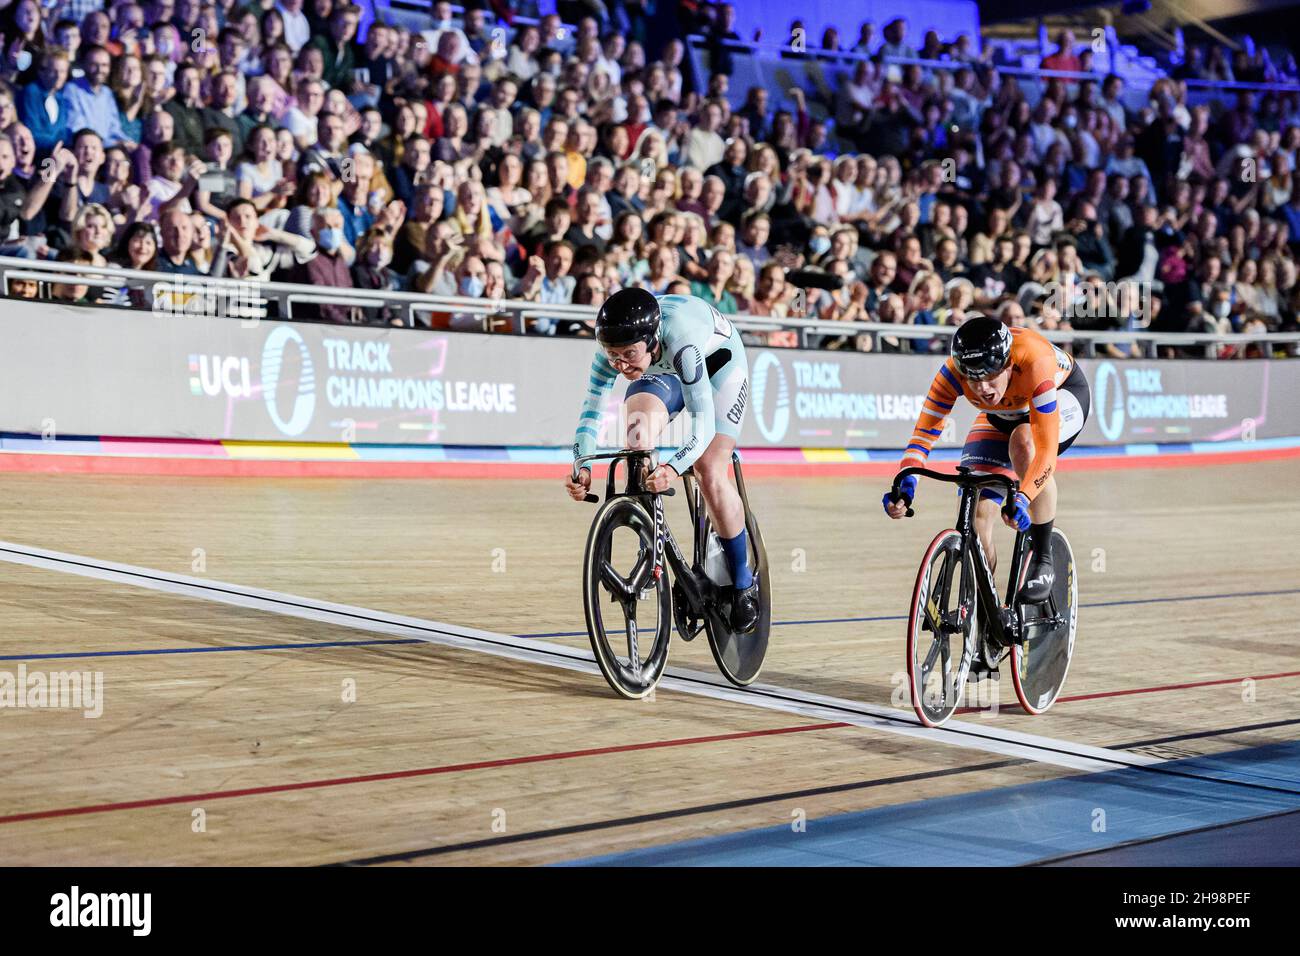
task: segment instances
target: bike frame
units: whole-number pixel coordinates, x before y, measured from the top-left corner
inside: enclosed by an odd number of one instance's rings
[[[974,564],[976,585],[978,589],[980,606],[999,609],[997,614],[986,616],[993,640],[1003,646],[1019,642],[1022,631],[1019,615],[1007,612],[998,595],[995,579],[980,537],[975,527],[975,516],[982,489],[978,486],[962,485],[956,529],[962,538],[962,559],[972,558]],[[1028,549],[1027,533],[1017,532],[1014,545],[1008,587],[1009,596],[1013,592],[1021,574]]]
[[[575,481],[579,472],[588,462],[607,459],[610,463],[606,484],[606,500],[618,497],[638,497],[648,506],[654,525],[654,552],[652,564],[642,567],[637,576],[636,590],[643,590],[649,583],[645,576],[652,574],[656,578],[663,573],[665,561],[672,570],[674,581],[682,587],[694,614],[701,614],[705,604],[705,591],[692,568],[703,565],[703,519],[705,511],[699,505],[700,490],[694,476],[689,470],[684,476],[688,497],[688,505],[694,524],[694,564],[688,564],[665,519],[662,498],[676,493],[671,488],[661,493],[647,491],[643,485],[644,476],[654,469],[654,452],[642,450],[626,450],[618,452],[590,455],[576,459],[572,468]],[[628,473],[627,492],[618,492],[616,488],[617,465],[620,460],[626,461]],[[594,502],[600,500],[594,495],[588,495],[586,500]]]
[[[908,506],[906,516],[912,517],[911,501],[901,493],[900,484],[907,476],[922,476],[961,486],[956,530],[962,538],[961,560],[972,559],[980,606],[997,610],[985,616],[993,642],[1002,647],[1025,642],[1027,628],[1041,625],[1058,626],[1062,621],[1053,596],[1048,598],[1048,614],[1041,618],[1027,621],[1024,604],[1013,608],[1003,604],[998,595],[993,573],[975,525],[976,510],[983,490],[990,487],[1001,487],[1004,502],[1012,500],[1018,489],[1018,481],[1004,475],[977,473],[965,466],[959,466],[956,473],[946,473],[913,466],[902,469],[895,478],[893,488],[894,500],[904,500]],[[1028,533],[1017,531],[1008,582],[1008,597],[1012,596],[1017,588],[1029,550]]]

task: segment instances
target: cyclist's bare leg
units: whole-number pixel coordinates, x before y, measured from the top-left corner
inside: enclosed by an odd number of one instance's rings
[[[1001,506],[997,500],[981,497],[977,505],[974,523],[978,537],[981,543],[991,572],[996,570],[997,560],[996,550],[993,538],[993,531],[1000,522],[1000,510]]]
[[[706,450],[694,464],[694,470],[714,526],[719,536],[725,539],[733,538],[746,528],[743,504],[732,478],[731,455],[736,446],[735,439],[722,435],[715,435]]]
[[[733,438],[716,434],[693,467],[714,526],[721,538],[732,538],[744,530],[744,510],[739,494],[732,480],[731,456],[736,444]],[[625,404],[627,419],[626,448],[649,450],[656,447],[658,437],[669,421],[669,413],[663,401],[649,392],[638,392],[629,397]]]
[[[731,607],[730,626],[738,632],[750,632],[759,620],[758,587],[748,555],[744,508],[739,492],[733,482],[731,459],[736,443],[736,439],[716,433],[705,451],[694,464],[694,469],[715,530],[722,542],[732,576],[736,597]]]
[[[663,401],[651,392],[638,392],[627,398],[625,405],[627,420],[626,447],[630,449],[650,450],[656,447],[657,438],[669,421],[669,413]]]
[[[1018,475],[1024,476],[1032,463],[1035,449],[1030,425],[1024,424],[1014,429],[1009,442],[1009,450],[1013,465]],[[1054,473],[1047,480],[1030,505],[1030,516],[1033,523],[1041,524],[1055,519],[1057,502],[1057,485]]]

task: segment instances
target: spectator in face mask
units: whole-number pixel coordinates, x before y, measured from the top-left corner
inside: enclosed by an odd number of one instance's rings
[[[831,240],[825,227],[819,225],[808,242],[809,262],[815,265],[824,265],[827,256],[831,249]]]
[[[467,253],[456,270],[457,286],[456,294],[464,297],[485,300],[498,305],[508,294],[503,263],[498,259]],[[449,328],[460,331],[509,331],[513,324],[509,315],[505,313],[464,312],[451,315]]]
[[[314,257],[285,271],[284,277],[277,275],[276,280],[325,288],[354,288],[354,282],[347,264],[341,253],[344,242],[343,214],[336,208],[327,208],[314,213],[312,224],[312,235],[318,251]],[[357,317],[351,307],[336,305],[322,305],[307,303],[301,306],[302,318],[342,324],[355,321]],[[299,308],[294,309],[294,318],[299,319]]]
[[[486,289],[486,266],[484,260],[477,255],[467,254],[463,258],[455,273],[456,277],[456,295],[469,298],[482,298]]]
[[[456,264],[451,275],[454,281],[454,289],[448,294],[473,299],[479,299],[484,297],[487,287],[487,267],[483,259],[460,248],[452,259]],[[458,330],[483,330],[483,318],[481,314],[472,312],[454,313],[432,313],[430,318],[433,329],[448,328]]]

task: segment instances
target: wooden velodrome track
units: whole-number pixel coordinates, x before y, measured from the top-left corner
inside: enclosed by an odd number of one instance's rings
[[[1080,642],[1062,702],[1038,719],[1020,713],[1007,678],[998,715],[956,717],[969,731],[917,731],[907,708],[882,721],[903,668],[904,614],[922,547],[954,517],[951,489],[923,486],[916,520],[889,523],[880,512],[881,478],[750,479],[774,572],[774,636],[762,682],[784,690],[758,701],[663,686],[652,701],[621,702],[595,673],[483,653],[489,646],[446,647],[436,622],[526,638],[517,644],[587,649],[580,599],[580,559],[593,507],[570,502],[555,481],[227,479],[3,474],[0,669],[102,671],[104,704],[98,720],[66,708],[0,711],[6,785],[0,789],[0,864],[321,864],[325,863],[532,864],[571,860],[842,813],[1106,770],[1103,748],[1136,765],[1300,739],[1300,584],[1294,542],[1300,534],[1300,459],[1149,470],[1063,472],[1060,525],[1071,536],[1080,570]],[[674,645],[672,666],[719,679],[703,639]],[[816,695],[862,703],[861,708],[815,714],[800,701]],[[221,582],[298,597],[251,600],[202,582]],[[418,619],[413,632],[390,626],[391,614]],[[151,569],[115,577],[108,563]],[[355,610],[313,611],[323,601]]]

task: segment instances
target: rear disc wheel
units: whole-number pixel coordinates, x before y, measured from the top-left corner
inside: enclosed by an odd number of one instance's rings
[[[768,645],[771,623],[770,573],[768,569],[766,552],[756,518],[747,512],[746,523],[750,565],[755,582],[758,586],[759,616],[754,628],[748,632],[733,631],[728,616],[724,616],[720,607],[712,610],[706,615],[705,622],[710,647],[719,670],[728,681],[737,686],[747,686],[757,678],[763,666]],[[712,534],[711,524],[706,519],[705,532]]]
[[[1077,630],[1077,576],[1072,548],[1063,532],[1055,528],[1052,532],[1052,555],[1055,575],[1050,602],[1028,606],[1024,611],[1024,642],[1012,647],[1012,671],[1015,690],[1022,707],[1032,715],[1042,714],[1054,704],[1064,685],[1072,658]],[[1053,615],[1061,621],[1054,628],[1033,622]]]

